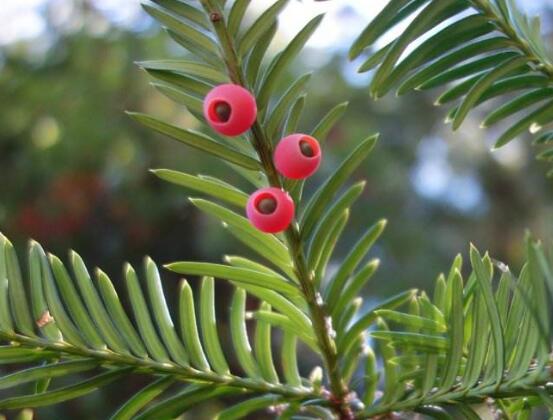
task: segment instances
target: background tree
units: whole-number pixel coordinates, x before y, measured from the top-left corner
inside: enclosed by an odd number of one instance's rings
[[[515,208],[518,195],[514,194],[510,203],[509,209],[513,209],[511,215],[505,213],[505,207],[499,204],[503,197],[502,191],[516,191],[516,185],[524,185],[529,184],[546,186],[540,175],[531,174],[524,180],[514,174],[510,169],[487,158],[483,160],[483,164],[487,162],[484,173],[497,174],[484,177],[491,187],[477,188],[482,194],[481,199],[477,201],[478,205],[474,205],[468,210],[456,207],[460,200],[451,199],[443,196],[429,202],[421,200],[413,194],[403,196],[395,193],[404,190],[411,193],[413,186],[417,187],[416,174],[425,172],[424,162],[436,161],[436,154],[428,158],[428,149],[432,150],[434,145],[443,143],[430,140],[425,141],[419,150],[418,155],[414,149],[416,144],[411,142],[411,137],[418,138],[424,132],[430,129],[433,121],[429,120],[426,127],[417,128],[412,125],[406,125],[402,127],[398,127],[397,121],[400,117],[390,111],[382,110],[381,105],[372,106],[374,124],[384,125],[389,124],[390,128],[383,131],[390,138],[397,138],[403,140],[397,140],[386,146],[381,143],[383,159],[373,159],[372,165],[368,168],[364,166],[363,171],[369,170],[369,184],[367,189],[370,193],[362,197],[361,202],[369,208],[371,213],[377,216],[388,216],[391,210],[392,217],[389,216],[393,229],[387,236],[387,241],[377,250],[385,262],[385,270],[379,275],[382,279],[395,277],[400,278],[405,278],[405,273],[409,272],[414,278],[414,284],[421,285],[420,277],[430,279],[443,265],[443,260],[452,256],[458,249],[462,249],[464,242],[467,238],[462,230],[457,233],[451,228],[451,224],[458,224],[464,228],[470,226],[471,239],[482,238],[475,242],[500,250],[505,257],[513,257],[509,260],[517,260],[522,258],[523,247],[513,245],[514,241],[518,241],[523,227],[528,225],[520,215],[526,212],[533,218],[535,228],[541,229],[540,217],[534,217],[535,213],[545,212],[539,205],[533,206],[527,206],[528,198],[525,187],[519,187],[524,193],[520,199],[521,205]],[[334,131],[329,141],[333,146],[328,148],[329,152],[336,153],[338,158],[343,158],[366,130],[366,113],[367,105],[365,92],[361,92],[352,95],[355,103],[359,104],[350,107],[346,117]],[[90,195],[95,198],[98,190],[107,191],[109,196],[120,198],[125,189],[117,185],[129,185],[110,182],[103,182],[99,184],[107,184],[108,188],[99,188],[97,179],[90,180],[85,177],[78,177],[70,176],[70,183],[79,187],[63,187],[68,184],[60,181],[61,187],[57,187],[54,182],[53,193],[47,193],[53,196],[52,202],[58,204],[67,200],[58,198],[64,194],[54,192],[59,190],[64,191],[68,190],[91,191]],[[59,146],[50,149],[49,153],[56,162],[61,162],[65,165],[73,160],[76,162],[74,168],[80,169],[84,166],[76,157],[82,152],[84,163],[93,156],[98,156],[99,162],[94,170],[102,169],[103,173],[101,181],[110,180],[110,168],[104,169],[103,155],[97,151],[93,153],[89,153],[86,148],[73,147],[72,154],[67,151],[65,155],[60,153],[68,142],[60,142]],[[188,154],[187,162],[182,161],[187,156],[179,152],[183,149],[174,149],[167,143],[166,153],[157,158],[168,166],[172,160],[176,159],[175,165],[180,168],[185,162],[187,170],[194,169],[190,166],[197,162],[197,168],[202,168],[203,162],[198,162],[197,155]],[[313,79],[313,83],[320,82],[321,88],[310,89],[317,95],[322,95],[324,91],[323,86],[330,80],[335,80],[337,85],[347,88],[347,82],[335,79],[340,73],[337,69],[337,61],[328,65],[328,71]],[[114,248],[125,254],[120,258],[115,258],[116,253],[113,252],[113,248],[102,245],[96,252],[90,251],[92,264],[96,261],[113,264],[113,261],[128,258],[128,251],[121,248]],[[130,200],[136,198],[136,192],[139,188],[134,188],[128,195],[131,205],[126,205],[133,209],[143,207],[139,203],[148,203],[148,208],[154,203],[163,207],[164,200],[159,200],[159,191],[169,191],[166,187],[160,190],[157,186],[151,196],[139,197],[137,203]],[[306,112],[303,124],[308,128],[313,127],[320,116],[335,103],[336,99],[332,98],[332,104],[327,98],[326,109],[319,109],[315,107],[306,107]],[[209,246],[214,242],[214,236],[209,236],[205,241],[204,251],[211,251],[211,259],[218,259],[222,252],[226,251],[230,248],[223,243],[218,250]],[[175,234],[175,246],[170,248],[176,250],[174,255],[163,254],[162,261],[178,258],[183,258],[181,251],[183,245],[182,236]],[[466,161],[470,161],[471,173],[474,162],[474,156],[479,156],[479,153],[473,154],[464,147],[457,163],[462,168],[468,166]],[[401,105],[400,114],[408,114],[413,107],[421,110],[419,95]],[[91,226],[90,232],[97,236],[98,221],[87,214],[85,222],[77,225],[84,227],[77,231],[83,233],[87,226]],[[154,165],[147,160],[152,159],[162,150],[157,143],[144,153],[145,158],[141,165]],[[91,241],[84,235],[81,241],[89,244],[104,244],[111,238],[119,236],[107,231],[100,240],[94,235],[95,241]],[[99,139],[103,139],[103,145],[99,144],[97,148],[101,149],[107,145],[113,144],[113,135],[102,135],[93,136],[86,144],[91,144]],[[352,226],[350,230],[352,239],[348,242],[353,243],[354,233],[359,231],[360,227],[366,227],[367,221],[360,217],[356,217],[354,212],[353,222],[362,224]],[[473,220],[474,214],[473,210],[478,207],[491,203],[499,203],[490,207],[496,211],[483,211],[475,216],[480,218],[481,222],[477,223]],[[137,104],[145,109],[152,107],[156,109],[156,115],[164,108],[150,104],[163,103],[167,102],[153,102],[151,97]],[[447,235],[436,235],[436,241],[420,240],[434,235],[428,235],[428,228],[436,229],[439,233],[446,229]],[[33,179],[33,182],[23,182],[22,184],[37,187],[37,183],[48,184],[43,181],[45,177],[38,172]],[[139,171],[130,170],[119,168],[119,173],[134,175],[139,180],[146,179],[142,174],[138,175]],[[154,246],[151,242],[144,242],[142,246],[146,247],[144,251],[137,249],[135,255],[148,252],[152,253]],[[10,162],[15,162],[21,148],[17,148],[17,153],[6,155]],[[530,195],[540,202],[546,194],[540,195],[539,189]],[[52,246],[63,247],[63,241],[55,241],[49,234],[48,241],[53,241]],[[374,282],[372,291],[385,292],[378,282]],[[510,224],[516,218],[518,226],[514,226],[513,230],[505,228],[504,224]],[[28,236],[36,236],[40,231],[35,224]],[[325,172],[320,173],[322,179],[332,171],[332,165],[328,165]],[[20,137],[12,137],[11,145],[17,144],[18,139],[26,139],[25,134]],[[412,184],[404,182],[411,173],[415,173]],[[52,127],[52,120],[46,119],[42,127]],[[98,60],[93,60],[90,64],[82,67],[93,69]],[[44,205],[47,200],[42,198],[31,201]],[[86,110],[84,121],[88,125],[90,112]],[[32,160],[26,161],[30,169],[36,168]],[[20,211],[17,207],[21,204],[16,204],[10,214],[14,214]],[[137,127],[124,123],[134,134]],[[321,99],[317,98],[307,103],[325,103]],[[414,117],[413,124],[420,125],[420,117]],[[136,157],[130,161],[133,168],[137,167]],[[474,175],[472,179],[476,179],[475,185],[479,186],[479,175]],[[404,224],[394,227],[395,222],[401,220],[405,220]],[[43,159],[44,151],[36,157],[37,162]],[[404,284],[396,284],[395,289],[405,289]],[[345,255],[348,247],[343,245],[341,253]],[[110,210],[102,214],[117,214],[117,211]],[[18,93],[13,97],[22,98],[21,91],[13,91]],[[175,223],[167,222],[168,229],[172,229]],[[122,157],[129,150],[122,146]],[[121,72],[121,78],[127,80],[126,72]],[[70,211],[65,214],[72,214],[78,213],[70,207]],[[21,194],[23,190],[19,188],[11,190]],[[75,131],[74,135],[67,138],[79,137],[79,132]],[[115,114],[112,109],[107,118],[111,118]],[[63,232],[61,228],[55,227],[54,232]],[[21,171],[9,171],[15,174],[25,174]],[[168,198],[165,204],[171,206],[172,201]],[[293,80],[294,76],[291,72],[287,80]],[[430,220],[430,215],[432,222],[424,224],[420,221]],[[121,223],[125,225],[129,217],[125,217]],[[136,225],[146,225],[142,219]],[[149,237],[156,238],[159,230]],[[409,122],[409,119],[402,116],[402,121]],[[154,248],[161,253],[161,245]],[[64,109],[60,115],[64,115],[69,109]],[[171,119],[171,110],[165,115]],[[62,211],[62,216],[53,220],[64,220]],[[106,226],[111,227],[113,222],[109,221]],[[51,86],[50,80],[46,80],[46,85]],[[401,248],[393,245],[401,242]],[[293,70],[302,70],[300,65]],[[91,107],[90,109],[95,110],[102,107]],[[48,130],[36,129],[41,133]],[[365,214],[367,211],[359,211],[359,214]],[[219,229],[210,229],[209,232],[214,232]],[[223,301],[222,306],[227,306],[227,302]],[[40,102],[44,101],[43,97],[39,96]],[[116,104],[120,103],[120,99],[116,98]],[[12,203],[20,203],[15,198]],[[442,154],[439,158],[447,160]],[[161,208],[160,214],[166,215]],[[128,146],[131,142],[122,142]],[[233,182],[237,182],[237,178],[232,178]],[[72,232],[70,238],[76,238]],[[189,258],[194,255],[186,255],[184,257]],[[143,144],[152,145],[151,141]],[[26,151],[26,156],[33,156]],[[28,193],[25,197],[34,196]],[[104,256],[97,251],[105,252]],[[90,54],[82,54],[88,58]],[[27,123],[22,127],[30,127]],[[73,242],[68,246],[76,246]],[[349,96],[344,94],[344,100]],[[173,114],[179,117],[183,114]],[[86,188],[82,185],[92,185]],[[167,236],[163,238],[166,244]],[[499,244],[493,244],[496,239]],[[79,245],[86,250],[85,245]],[[283,80],[283,87],[287,81]],[[100,200],[102,204],[107,200]],[[41,212],[34,212],[42,216]],[[94,75],[99,73],[93,70]],[[60,101],[51,101],[56,104]],[[203,252],[202,256],[209,255]],[[84,132],[90,132],[87,130],[80,130]],[[12,82],[12,77],[7,80]],[[52,225],[52,220],[47,224]],[[71,96],[82,97],[73,94]],[[472,177],[468,177],[468,183]],[[136,216],[134,210],[132,216]],[[14,220],[7,217],[6,220]],[[21,73],[17,70],[16,75]],[[18,228],[12,227],[14,231]],[[495,234],[488,234],[490,231]],[[71,70],[71,74],[76,73]],[[50,105],[47,109],[52,109]],[[422,112],[426,112],[424,107]],[[176,154],[175,150],[180,150]],[[161,221],[164,216],[160,216]],[[411,172],[410,167],[414,168]],[[10,103],[15,101],[6,101]],[[317,184],[316,180],[313,185]],[[420,190],[424,193],[424,189]],[[113,268],[111,272],[115,272]]]

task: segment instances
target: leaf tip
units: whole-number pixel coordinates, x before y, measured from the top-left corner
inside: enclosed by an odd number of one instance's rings
[[[169,264],[164,264],[163,267],[168,270],[171,271],[175,272],[177,268],[177,263],[167,263]]]
[[[135,271],[131,264],[129,262],[125,262],[123,268],[123,269],[125,276],[131,275],[135,274]]]

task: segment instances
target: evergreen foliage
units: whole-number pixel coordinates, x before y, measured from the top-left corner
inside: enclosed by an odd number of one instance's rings
[[[71,251],[66,264],[31,240],[26,259],[26,276],[11,241],[0,235],[0,362],[17,368],[0,379],[0,390],[15,389],[19,395],[0,399],[0,410],[26,409],[61,403],[93,392],[130,375],[150,376],[151,383],[119,407],[113,419],[171,419],[213,398],[229,398],[236,403],[218,414],[219,419],[236,419],[268,409],[280,418],[377,418],[396,412],[419,412],[435,418],[480,418],[481,405],[490,405],[505,418],[526,418],[535,406],[553,409],[551,355],[553,272],[547,250],[529,234],[525,240],[526,262],[517,273],[471,246],[467,263],[459,254],[448,272],[437,277],[432,297],[423,291],[408,290],[366,309],[359,294],[377,270],[380,261],[368,258],[373,245],[386,228],[385,219],[371,224],[332,274],[327,270],[353,205],[365,188],[364,182],[350,179],[357,168],[366,162],[378,135],[367,136],[309,198],[303,196],[304,181],[282,180],[271,160],[276,141],[295,130],[305,100],[307,76],[301,76],[286,88],[279,82],[323,18],[317,15],[278,53],[270,58],[266,53],[277,29],[278,15],[288,0],[279,0],[251,22],[244,19],[251,0],[156,0],[143,5],[166,29],[169,35],[191,53],[195,59],[145,61],[139,64],[152,76],[154,86],[202,121],[202,98],[215,85],[227,82],[240,84],[255,94],[259,118],[243,139],[229,139],[176,126],[142,113],[129,113],[136,120],[162,134],[212,156],[214,164],[222,161],[256,188],[269,185],[291,191],[299,217],[284,234],[261,234],[242,214],[249,194],[221,179],[164,169],[152,170],[157,177],[185,187],[195,208],[221,221],[225,229],[260,256],[258,261],[228,254],[222,263],[183,261],[166,264],[165,269],[200,280],[195,288],[185,279],[180,284],[177,309],[170,311],[158,265],[147,257],[139,273],[128,263],[123,267],[124,292],[116,289],[107,274],[97,268],[93,276],[79,255]],[[490,124],[549,98],[551,68],[537,30],[540,26],[521,15],[508,0],[392,0],[352,46],[351,57],[357,57],[381,35],[419,9],[425,8],[396,40],[367,59],[362,69],[378,68],[371,87],[372,96],[380,97],[401,81],[400,93],[472,76],[443,95],[440,100],[462,98],[461,104],[450,113],[455,128],[482,99],[530,86],[537,88],[494,112],[486,121]],[[233,289],[229,318],[232,346],[223,345],[214,308],[217,282],[227,282]],[[550,123],[551,103],[501,136],[500,146],[528,127]],[[338,103],[310,133],[321,142],[346,108]],[[441,30],[400,60],[409,45],[441,22],[462,13],[460,19]],[[309,373],[298,368],[298,351],[311,351],[319,364]],[[278,354],[274,354],[273,331],[281,335]],[[229,367],[235,359],[239,369]],[[258,302],[251,311],[249,301]]]

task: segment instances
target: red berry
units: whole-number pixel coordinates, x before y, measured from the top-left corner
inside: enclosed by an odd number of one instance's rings
[[[319,167],[321,160],[321,150],[319,144],[316,139],[308,135],[302,134],[293,134],[283,138],[278,144],[274,153],[274,163],[276,168],[283,176],[293,179],[302,179],[311,176]]]
[[[251,223],[259,230],[266,233],[277,233],[286,230],[294,218],[295,206],[293,200],[287,192],[274,187],[261,188],[251,195],[248,201],[246,210],[247,216]]]
[[[205,118],[211,127],[219,133],[228,136],[237,136],[242,134],[248,130],[252,126],[256,119],[257,113],[257,108],[255,99],[251,93],[241,86],[234,84],[222,84],[212,89],[206,96],[204,100],[203,109]]]

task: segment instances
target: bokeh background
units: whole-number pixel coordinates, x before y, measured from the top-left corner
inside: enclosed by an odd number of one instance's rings
[[[76,249],[91,266],[100,266],[117,281],[124,260],[139,264],[145,254],[161,263],[181,259],[220,261],[224,253],[247,254],[216,222],[201,215],[187,202],[185,191],[155,179],[147,169],[164,167],[234,178],[210,158],[153,134],[130,120],[123,110],[146,111],[190,128],[201,124],[150,86],[148,76],[133,64],[137,60],[178,57],[184,54],[142,10],[138,0],[0,0],[0,229],[23,250],[29,237],[38,240],[50,251],[64,257],[68,249]],[[312,15],[326,10],[325,22],[291,70],[290,78],[307,70],[315,70],[301,127],[308,131],[336,102],[351,101],[346,115],[330,135],[322,169],[308,184],[313,189],[363,137],[378,130],[382,138],[369,160],[355,176],[369,181],[364,195],[354,211],[344,240],[339,244],[338,255],[346,254],[361,229],[382,216],[389,220],[387,231],[371,255],[382,259],[381,269],[364,292],[368,303],[409,287],[430,288],[438,272],[445,270],[456,253],[467,251],[469,240],[517,269],[523,256],[522,239],[527,227],[544,240],[552,237],[552,182],[544,177],[547,167],[535,161],[529,139],[519,139],[499,151],[489,152],[496,132],[479,130],[479,109],[456,134],[443,124],[445,110],[433,107],[435,92],[408,95],[400,99],[391,95],[374,104],[366,91],[370,76],[356,74],[357,63],[347,63],[346,52],[354,37],[387,0],[313,2],[292,1],[280,20],[280,32],[272,48],[282,46]],[[64,418],[101,419],[141,382],[141,378],[61,407],[38,410],[38,418]],[[553,1],[518,0],[531,13],[540,13],[544,19],[544,36],[550,32]],[[225,288],[220,288],[218,300],[223,323],[227,305]],[[254,0],[252,10],[273,3],[269,0]],[[166,283],[170,290],[175,279],[168,275]],[[200,411],[200,418],[210,418],[210,411]]]

